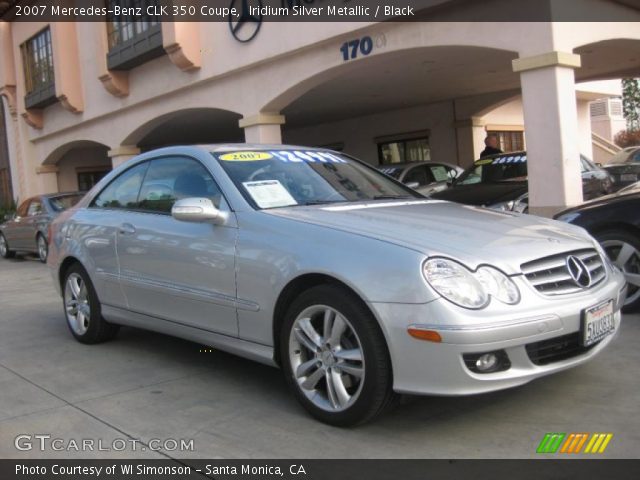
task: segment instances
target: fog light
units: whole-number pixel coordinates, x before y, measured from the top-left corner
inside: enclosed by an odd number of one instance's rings
[[[463,354],[463,360],[467,368],[474,373],[485,374],[499,372],[507,370],[511,367],[511,363],[507,353],[503,350],[496,350],[498,351],[487,352],[483,352]]]
[[[498,357],[493,353],[484,354],[477,359],[475,363],[477,369],[482,372],[490,371],[494,369],[498,363]]]

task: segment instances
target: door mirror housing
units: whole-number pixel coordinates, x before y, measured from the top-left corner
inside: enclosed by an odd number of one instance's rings
[[[219,210],[209,198],[195,197],[186,198],[176,201],[171,210],[171,214],[176,220],[188,222],[208,222],[216,224],[224,224],[228,217],[228,213]]]

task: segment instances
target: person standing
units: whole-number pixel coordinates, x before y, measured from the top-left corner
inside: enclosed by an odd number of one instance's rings
[[[498,139],[496,135],[487,135],[484,141],[485,145],[485,149],[481,152],[480,157],[481,159],[489,156],[499,154],[504,152],[498,148]]]

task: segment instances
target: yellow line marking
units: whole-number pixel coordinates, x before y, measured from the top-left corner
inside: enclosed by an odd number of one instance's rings
[[[589,433],[582,433],[581,435],[581,439],[574,452],[575,454],[580,453],[581,450],[589,435],[587,434]]]
[[[598,452],[599,453],[604,453],[605,450],[613,436],[614,435],[610,433],[606,435],[605,439],[600,448]]]
[[[591,449],[597,437],[597,434],[593,434],[584,452],[585,453],[591,453]]]
[[[591,452],[592,454],[597,453],[598,450],[600,446],[606,435],[604,434],[597,434],[598,437],[593,447]]]

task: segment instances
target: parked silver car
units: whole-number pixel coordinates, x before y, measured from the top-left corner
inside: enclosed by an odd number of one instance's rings
[[[372,167],[341,154],[322,149],[276,145],[221,145],[165,148],[140,155],[108,174],[78,205],[53,222],[49,261],[55,284],[62,294],[66,321],[77,341],[94,344],[113,337],[119,325],[130,325],[178,336],[281,368],[293,392],[305,408],[318,419],[336,425],[351,425],[369,420],[385,409],[397,393],[448,395],[476,394],[521,385],[535,378],[585,363],[607,347],[619,328],[626,286],[622,274],[608,261],[600,246],[581,228],[550,220],[426,199]]]
[[[48,251],[48,227],[51,221],[64,210],[76,204],[84,194],[80,192],[63,193],[34,196],[21,203],[15,214],[5,219],[5,223],[0,225],[0,257],[9,258],[14,256],[16,252],[22,252],[37,253],[42,262],[46,262]]]
[[[452,183],[454,179],[464,172],[464,169],[456,165],[442,162],[410,162],[407,163],[384,165],[377,167],[380,171],[394,178],[420,193],[424,195],[427,195],[447,189]]]

